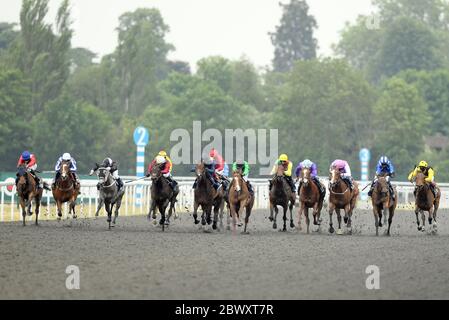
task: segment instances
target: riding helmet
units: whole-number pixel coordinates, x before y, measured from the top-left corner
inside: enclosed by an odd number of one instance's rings
[[[21,156],[23,157],[21,158],[25,161],[27,161],[31,159],[31,155],[29,151],[24,151]]]

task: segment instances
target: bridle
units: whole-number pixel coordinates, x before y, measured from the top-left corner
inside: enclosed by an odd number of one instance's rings
[[[334,193],[333,189],[337,184],[340,181],[342,181],[341,174],[336,168],[334,168],[330,170],[331,177],[329,180],[329,192],[335,195],[342,195],[346,194],[349,190],[349,188],[345,183],[346,187],[345,191],[341,193],[335,192]],[[335,177],[338,175],[338,177],[338,178]],[[338,173],[337,175],[337,171]],[[334,182],[332,182],[333,180]],[[335,178],[335,181],[334,180]]]

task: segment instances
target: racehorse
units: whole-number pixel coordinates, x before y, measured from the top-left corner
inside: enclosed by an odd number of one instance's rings
[[[341,227],[341,216],[340,211],[342,208],[345,212],[344,220],[349,234],[352,234],[352,217],[353,211],[356,205],[357,199],[359,192],[357,183],[354,181],[354,188],[351,192],[350,188],[341,176],[341,172],[336,168],[330,168],[329,187],[330,194],[329,199],[329,210],[330,224],[329,231],[331,234],[335,232],[333,225],[333,211],[336,210],[338,221],[338,227],[337,234],[342,235],[343,233]]]
[[[39,189],[34,178],[30,172],[28,172],[25,166],[20,166],[17,173],[18,181],[16,188],[18,193],[19,201],[22,211],[23,222],[23,226],[27,225],[26,224],[25,218],[27,214],[31,216],[32,214],[32,202],[34,199],[35,205],[35,213],[36,215],[35,224],[37,227],[38,223],[39,210],[42,197],[43,190]]]
[[[425,175],[421,172],[417,174],[415,182],[416,187],[415,204],[415,212],[419,231],[425,232],[425,215],[424,211],[428,211],[429,214],[428,219],[429,225],[431,229],[430,231],[435,234],[437,231],[437,225],[436,218],[440,200],[441,193],[438,187],[435,188],[437,195],[435,196],[432,191],[429,183],[425,182]],[[418,215],[421,211],[422,225],[421,227]]]
[[[270,204],[270,215],[269,219],[273,224],[273,229],[277,229],[277,216],[279,212],[277,206],[283,207],[283,229],[280,231],[287,231],[286,225],[287,217],[287,208],[290,212],[290,227],[295,228],[293,220],[293,207],[295,203],[296,199],[296,193],[292,192],[291,188],[284,176],[284,169],[282,166],[278,166],[277,171],[271,181],[272,188],[269,194]],[[276,213],[273,219],[273,211]]]
[[[52,193],[57,205],[58,216],[58,220],[61,220],[62,214],[62,204],[68,202],[70,203],[69,208],[69,213],[73,213],[73,218],[76,219],[76,214],[75,210],[76,202],[77,197],[80,191],[80,186],[76,184],[76,180],[73,176],[70,171],[70,161],[62,161],[61,166],[59,172],[59,176],[52,187]]]
[[[107,221],[109,225],[109,230],[115,226],[124,193],[124,187],[120,191],[115,179],[113,177],[108,168],[100,167],[97,169],[97,173],[99,180],[99,200],[95,216],[98,217],[99,213],[104,203],[108,217]],[[112,219],[112,214],[114,207],[115,204],[115,213],[113,221]]]
[[[303,168],[300,174],[299,178],[301,187],[298,191],[300,205],[299,212],[298,227],[301,231],[301,218],[302,214],[305,214],[307,226],[307,233],[309,234],[310,219],[309,218],[309,209],[313,209],[314,225],[320,227],[322,220],[320,216],[324,201],[324,195],[320,197],[320,192],[317,186],[311,178],[311,172],[310,168]]]
[[[175,211],[175,205],[177,196],[179,192],[179,188],[176,184],[174,191],[170,186],[168,181],[163,175],[161,166],[155,165],[150,172],[150,176],[152,181],[151,190],[151,202],[150,209],[148,215],[149,220],[152,214],[153,219],[156,219],[156,207],[161,215],[161,218],[159,223],[162,227],[162,230],[165,231],[165,226],[168,226],[170,223],[170,219],[172,215]],[[168,205],[170,205],[169,210],[168,217],[166,218],[165,212]]]
[[[197,177],[197,186],[194,192],[194,210],[193,215],[195,224],[199,224],[198,216],[197,212],[200,205],[201,206],[202,212],[201,222],[202,226],[210,225],[212,222],[211,214],[214,209],[214,219],[212,227],[215,231],[217,228],[218,217],[219,211],[222,216],[224,205],[224,196],[223,187],[219,190],[215,190],[207,175],[208,175],[204,161],[202,161],[196,165],[195,170]]]
[[[241,168],[233,172],[233,178],[230,185],[229,190],[228,202],[230,207],[230,212],[232,219],[233,226],[233,230],[236,230],[237,218],[240,222],[240,216],[244,208],[246,212],[245,221],[245,225],[244,229],[243,234],[249,234],[247,227],[251,213],[254,203],[254,196],[251,195],[249,191],[246,183],[243,178]]]
[[[371,197],[372,204],[375,221],[376,231],[376,236],[380,235],[378,229],[383,226],[382,221],[382,215],[384,215],[384,224],[386,224],[387,209],[389,211],[388,224],[388,229],[386,235],[390,236],[390,231],[393,218],[395,210],[397,206],[397,198],[398,198],[396,189],[393,190],[395,196],[393,201],[390,193],[387,178],[383,175],[378,176],[376,184]]]

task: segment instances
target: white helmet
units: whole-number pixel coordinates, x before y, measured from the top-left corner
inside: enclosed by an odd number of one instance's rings
[[[310,159],[305,159],[307,160],[304,160],[302,164],[304,168],[309,168],[309,169],[311,168],[313,164],[312,161],[308,160]]]
[[[70,154],[68,153],[64,153],[62,157],[62,160],[66,161],[70,161],[72,158]]]
[[[165,157],[161,156],[157,156],[156,159],[156,163],[158,164],[162,164],[166,163],[166,161]]]

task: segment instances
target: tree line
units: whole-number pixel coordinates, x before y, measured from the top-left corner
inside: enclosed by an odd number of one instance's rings
[[[37,155],[41,169],[51,169],[60,153],[71,152],[77,159],[80,172],[87,172],[93,164],[108,156],[118,160],[122,174],[135,174],[135,149],[132,134],[136,126],[143,125],[150,130],[150,145],[147,149],[147,161],[160,149],[171,150],[170,133],[177,128],[192,130],[192,121],[201,121],[203,129],[214,128],[221,130],[238,128],[279,129],[279,152],[288,154],[295,163],[307,157],[318,163],[321,175],[326,175],[329,164],[336,158],[348,159],[357,178],[359,169],[358,151],[363,147],[371,148],[374,160],[384,154],[390,157],[397,167],[399,179],[404,179],[419,159],[427,159],[435,169],[438,181],[449,181],[449,148],[444,144],[437,148],[426,144],[426,138],[438,135],[443,138],[449,135],[449,4],[441,0],[372,0],[377,10],[378,26],[373,28],[366,22],[373,17],[360,15],[355,22],[347,24],[334,48],[333,57],[317,57],[318,43],[314,34],[320,23],[310,14],[307,1],[294,0],[282,5],[283,14],[278,26],[269,34],[274,48],[273,64],[260,70],[246,56],[234,61],[221,56],[205,57],[198,62],[194,74],[187,62],[170,60],[168,56],[176,47],[165,39],[169,28],[157,8],[143,8],[121,15],[118,22],[118,44],[114,51],[95,62],[96,54],[85,48],[74,48],[71,44],[73,34],[69,0],[62,1],[53,24],[47,22],[49,0],[22,0],[20,24],[0,23],[0,162],[2,171],[14,171],[19,153],[27,148]],[[179,175],[189,174],[187,166],[174,167],[174,173]]]

